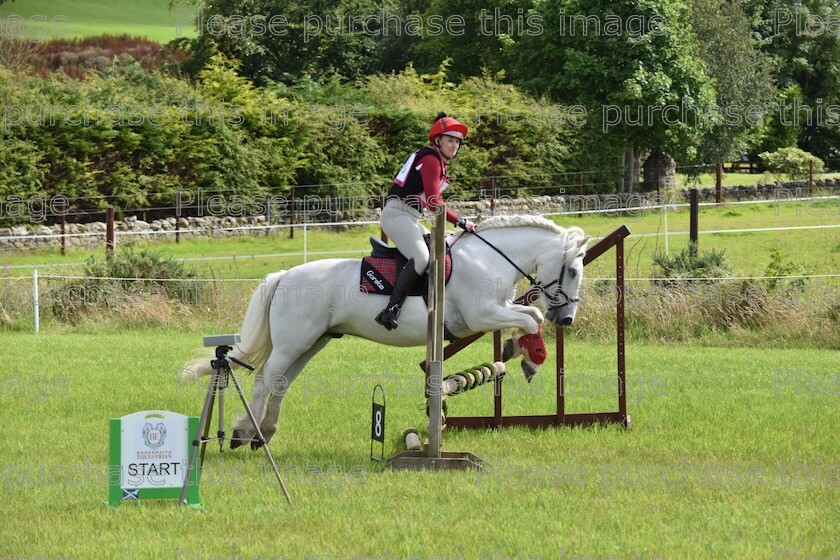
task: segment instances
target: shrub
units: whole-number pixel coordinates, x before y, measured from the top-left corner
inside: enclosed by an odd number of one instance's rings
[[[60,320],[75,324],[84,316],[94,315],[98,312],[116,312],[143,323],[166,322],[173,313],[173,307],[183,308],[180,303],[189,303],[207,297],[206,292],[211,289],[207,282],[200,280],[198,273],[180,262],[149,249],[135,250],[134,245],[128,244],[117,254],[103,260],[92,257],[84,265],[84,278],[67,283],[49,293],[53,312]]]
[[[725,251],[719,252],[715,250],[698,252],[695,244],[691,244],[677,253],[668,254],[662,253],[656,253],[652,256],[655,266],[659,268],[654,275],[658,278],[663,278],[667,280],[656,280],[655,283],[663,285],[675,285],[682,284],[681,279],[725,278],[731,275],[731,266],[725,255]]]
[[[777,173],[786,174],[791,179],[803,179],[808,177],[810,169],[809,162],[813,160],[813,169],[814,173],[819,173],[823,171],[825,166],[823,160],[809,153],[797,148],[781,148],[771,152],[764,152],[759,154],[767,170]]]
[[[765,276],[767,276],[765,282],[769,290],[775,290],[780,286],[784,277],[792,275],[795,276],[807,276],[808,270],[804,265],[791,262],[783,262],[780,249],[776,246],[771,252],[771,260],[765,270]],[[807,278],[792,278],[785,286],[785,291],[790,291],[803,292]]]

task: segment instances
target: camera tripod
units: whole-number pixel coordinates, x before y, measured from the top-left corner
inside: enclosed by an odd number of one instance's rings
[[[229,361],[233,362],[252,371],[254,367],[227,354],[232,348],[227,345],[218,345],[215,352],[216,359],[211,360],[212,374],[198,426],[198,433],[201,437],[192,441],[192,451],[189,462],[186,467],[185,480],[179,500],[179,505],[186,503],[186,496],[191,473],[200,447],[200,461],[199,469],[203,467],[206,445],[210,441],[218,440],[221,452],[225,440],[224,421],[224,394],[230,380],[232,380],[250,421],[256,433],[257,442],[264,450],[276,478],[289,505],[291,501],[287,490],[256,419],[244,395],[240,383],[232,371]],[[219,421],[217,434],[215,438],[208,437],[212,418],[212,410],[218,394]]]

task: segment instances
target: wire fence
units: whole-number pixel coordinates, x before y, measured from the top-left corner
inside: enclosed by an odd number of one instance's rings
[[[313,228],[341,228],[370,226],[378,224],[378,220],[351,219],[340,221],[309,222],[305,219],[299,224],[231,225],[225,227],[217,224],[210,227],[176,227],[164,230],[144,228],[132,231],[121,231],[114,227],[112,232],[115,245],[117,238],[161,238],[179,240],[181,236],[200,236],[221,237],[229,235],[260,234],[269,235],[275,232],[287,231],[292,238],[296,230],[304,234],[304,246],[301,252],[288,254],[292,256],[304,256],[304,263],[310,255],[339,254],[343,252],[311,252],[307,250],[306,235]],[[559,210],[538,212],[544,216],[581,216],[585,215],[640,216],[646,212],[675,210],[692,207],[690,203],[667,202],[657,197],[614,200],[591,199],[584,201],[572,198],[559,203]],[[819,210],[829,216],[840,215],[840,195],[818,196],[802,196],[803,192],[776,191],[774,198],[765,198],[728,202],[729,205],[822,203],[826,205]],[[5,243],[37,240],[50,241],[60,241],[63,251],[66,240],[83,238],[86,245],[92,245],[89,241],[95,239],[104,244],[108,243],[108,227],[103,227],[93,231],[78,233],[60,233],[50,232],[22,234],[18,231],[0,236],[0,248]],[[747,232],[752,230],[718,230],[705,233],[726,233]],[[715,207],[718,203],[710,202],[698,202],[698,207]],[[666,228],[662,235],[682,235],[686,232],[668,232]],[[478,218],[475,211],[463,213],[469,217]],[[833,225],[820,226],[804,226],[816,228],[833,228]],[[776,229],[801,229],[801,227],[793,226]],[[488,214],[506,213],[497,209]],[[520,212],[528,208],[521,207]]]
[[[139,305],[162,296],[187,307],[224,308],[236,313],[244,308],[253,286],[260,278],[215,279],[175,278],[166,280],[138,277],[120,278],[66,274],[43,274],[44,270],[66,267],[81,267],[84,263],[55,262],[32,264],[3,264],[0,268],[0,324],[13,322],[12,317],[31,317],[37,331],[40,314],[64,320],[73,319],[73,314],[86,307],[122,308]],[[186,227],[176,230],[117,231],[112,223],[93,232],[35,233],[24,235],[0,235],[0,242],[11,240],[50,240],[81,237],[95,240],[114,250],[117,238],[177,239],[179,235],[267,235],[288,231],[291,238],[295,230],[301,234],[299,250],[246,255],[217,255],[176,259],[183,262],[202,262],[253,259],[274,259],[292,265],[318,258],[341,256],[362,256],[370,251],[369,247],[316,250],[310,246],[309,233],[312,229],[329,229],[376,226],[379,221],[358,219],[309,222],[307,212],[302,212],[303,222],[296,223],[229,225],[210,228]],[[667,253],[669,237],[691,235],[696,232],[668,230],[667,213],[689,207],[696,217],[697,208],[717,206],[717,202],[703,202],[683,203],[655,197],[623,198],[623,205],[610,203],[598,208],[587,207],[580,198],[568,197],[557,211],[533,212],[548,216],[592,215],[641,216],[646,212],[662,212],[665,222],[662,231],[631,234],[630,238],[663,238]],[[680,290],[692,284],[705,286],[726,281],[756,282],[825,284],[832,298],[840,274],[818,274],[737,276],[719,279],[681,279]],[[817,203],[828,216],[840,215],[840,195],[809,196],[801,186],[795,189],[776,189],[773,198],[727,202],[728,205]],[[699,230],[696,234],[705,235],[832,230],[840,228],[840,223],[810,225]],[[630,284],[653,286],[673,279],[640,275],[626,279]],[[615,280],[592,272],[585,280],[585,287]],[[337,208],[345,204],[333,198],[327,206]],[[307,201],[298,200],[293,207],[305,209]]]

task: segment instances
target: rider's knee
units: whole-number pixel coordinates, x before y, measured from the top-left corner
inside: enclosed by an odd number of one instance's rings
[[[414,266],[416,274],[423,274],[426,270],[428,266],[429,262],[429,258],[427,255],[425,256],[414,257]]]

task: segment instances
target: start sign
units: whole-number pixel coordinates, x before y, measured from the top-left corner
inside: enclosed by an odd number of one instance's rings
[[[196,437],[199,419],[167,411],[143,411],[110,420],[109,506],[118,507],[122,501],[152,498],[179,498],[182,490],[193,441]],[[187,503],[194,507],[199,505],[198,478],[200,470],[197,466],[191,470],[187,493]]]

